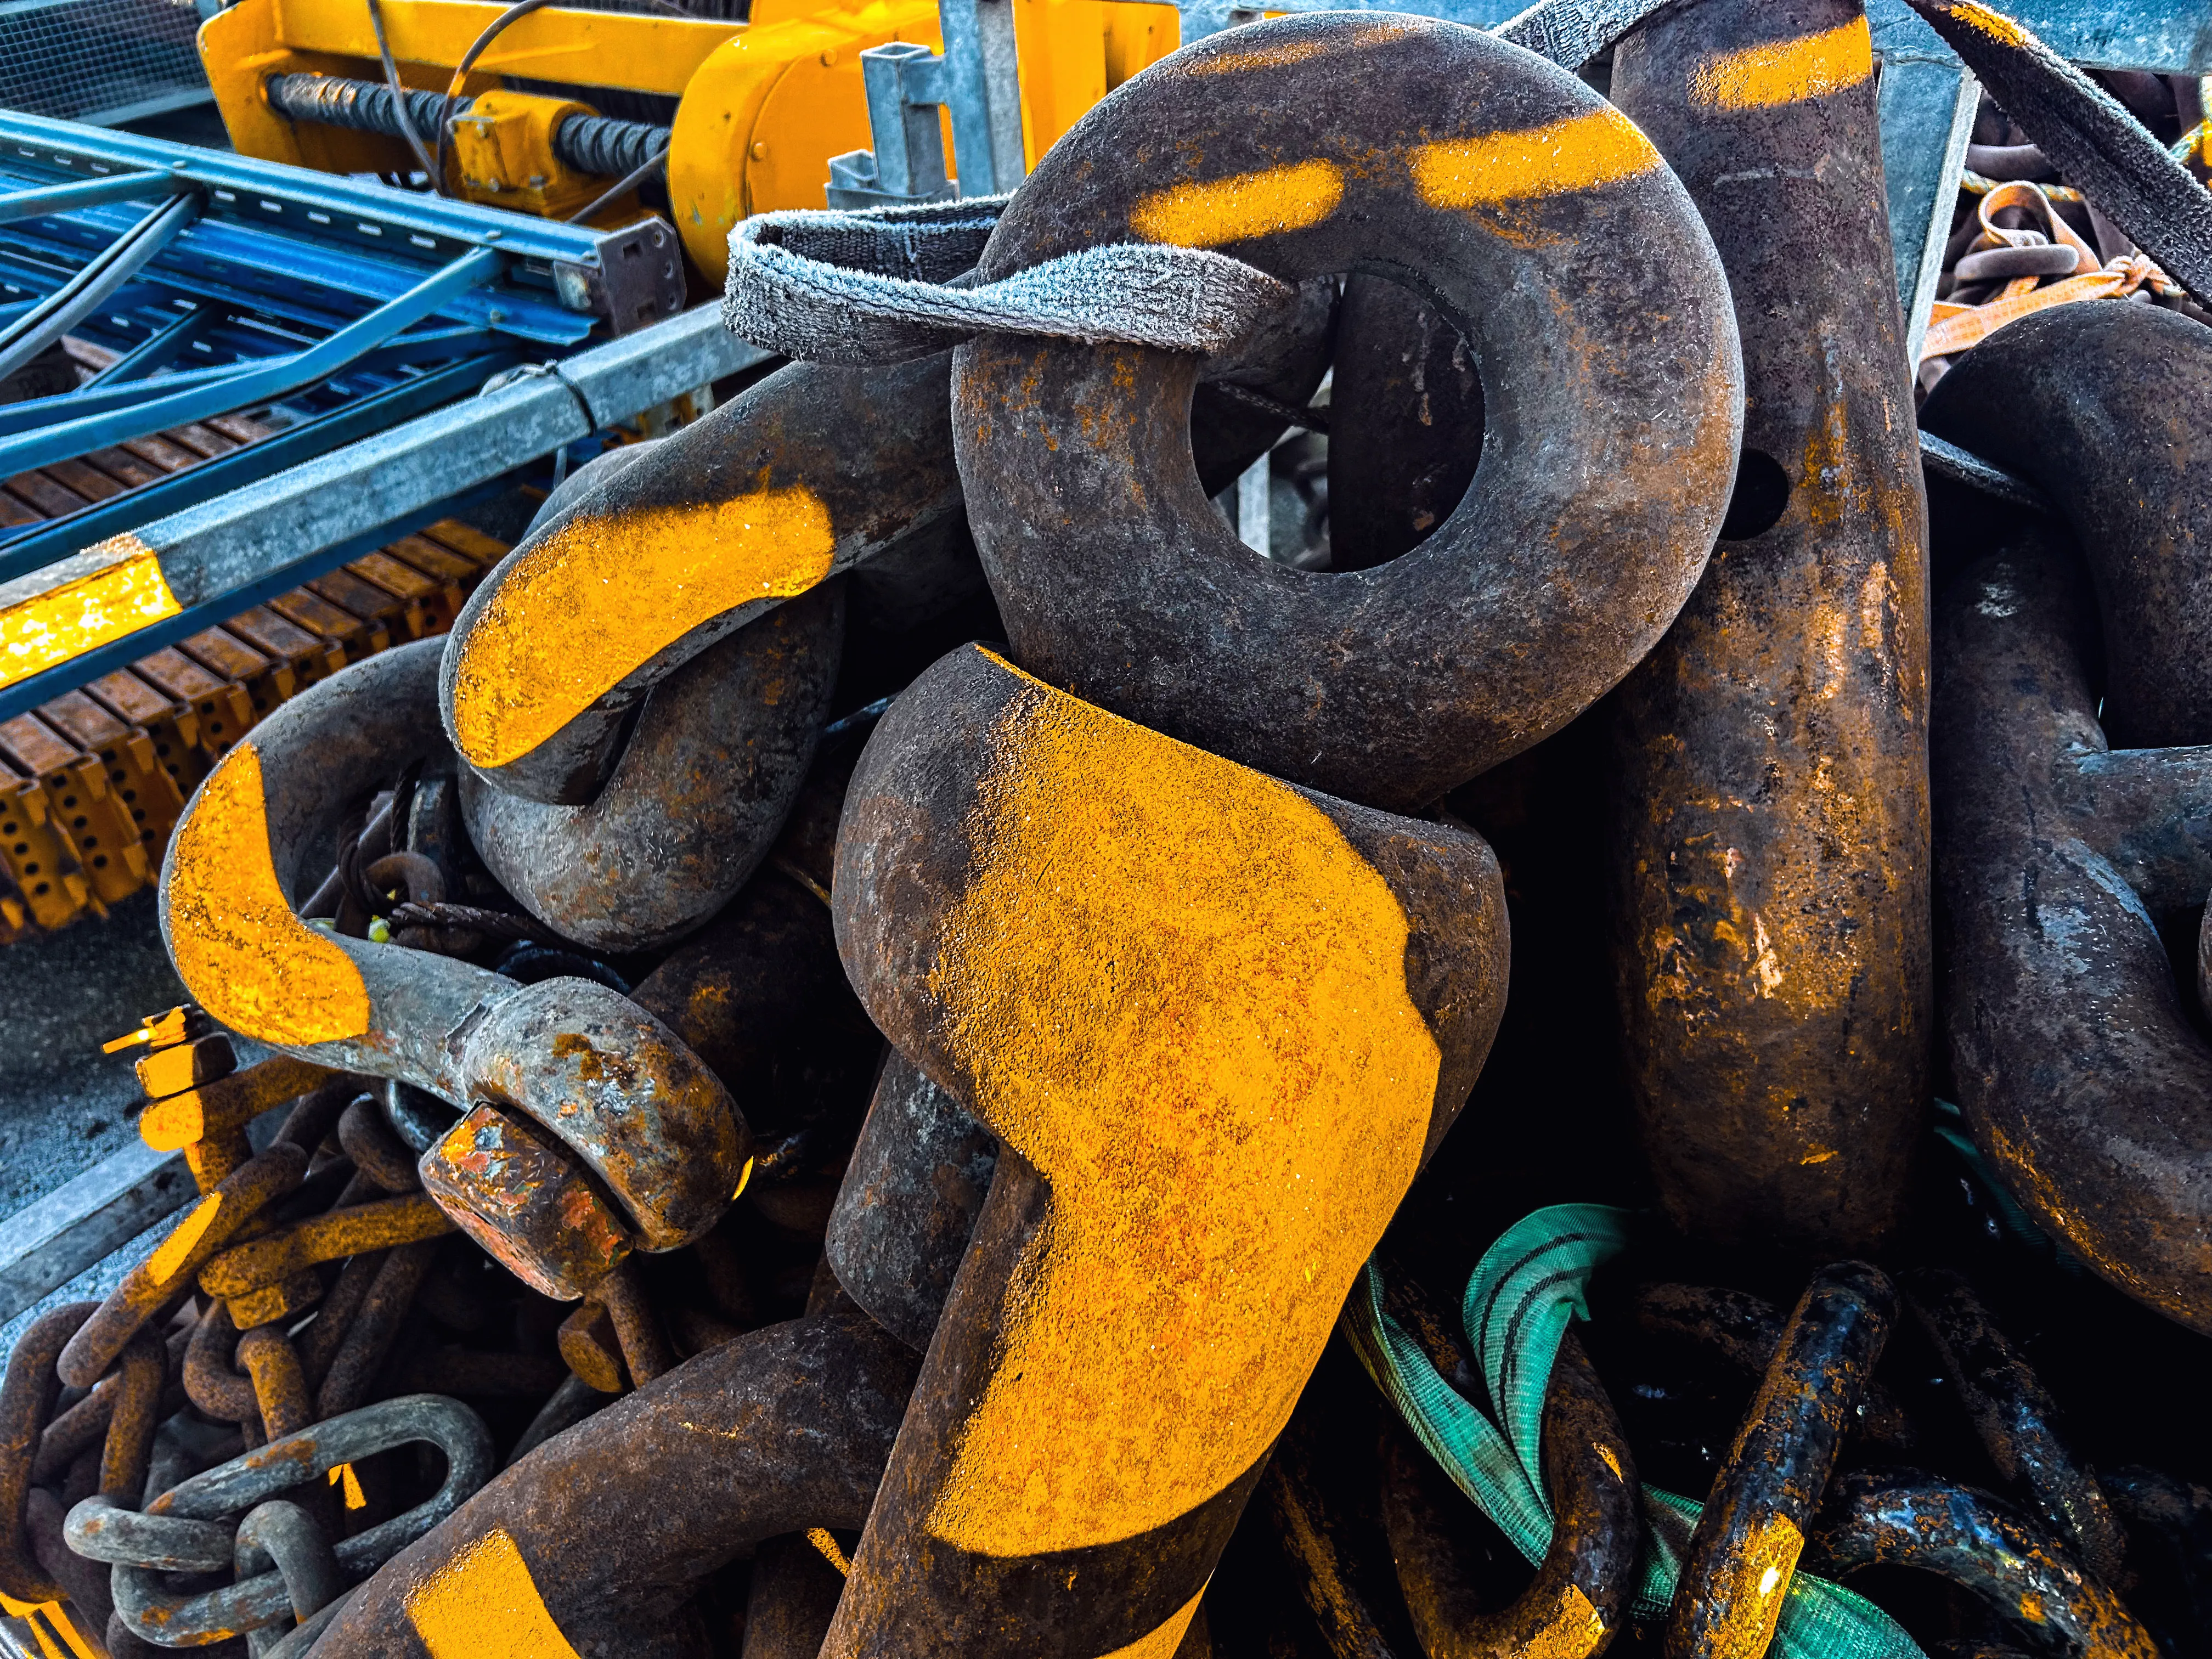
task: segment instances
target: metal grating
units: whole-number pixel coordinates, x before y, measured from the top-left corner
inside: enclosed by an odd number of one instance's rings
[[[190,0],[179,5],[169,0],[0,0],[0,107],[82,122],[108,124],[149,116],[204,101],[210,95],[194,40],[201,16]]]

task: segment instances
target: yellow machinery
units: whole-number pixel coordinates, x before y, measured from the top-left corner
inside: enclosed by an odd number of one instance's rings
[[[477,201],[562,218],[588,206],[614,179],[573,164],[575,145],[555,142],[577,117],[598,113],[587,102],[510,88],[512,80],[654,94],[680,100],[667,139],[667,185],[678,229],[701,276],[718,286],[725,272],[726,235],[738,218],[769,210],[824,206],[830,158],[870,147],[871,130],[860,53],[893,41],[941,49],[937,0],[872,0],[860,6],[810,0],[754,0],[750,22],[550,8],[525,15],[501,32],[460,81],[445,171],[448,189]],[[270,88],[283,76],[328,76],[380,100],[386,79],[368,0],[242,0],[203,26],[199,46],[234,145],[241,154],[337,173],[407,173],[421,166],[401,137],[279,112]],[[1106,92],[1177,46],[1178,16],[1171,6],[1121,0],[1011,0],[1019,56],[1022,147],[1030,165]],[[404,87],[443,96],[466,55],[505,9],[475,0],[380,0],[385,37]],[[416,96],[417,133],[434,142],[438,101]]]

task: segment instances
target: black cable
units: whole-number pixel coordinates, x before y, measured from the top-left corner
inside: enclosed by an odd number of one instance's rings
[[[563,222],[575,224],[586,222],[625,193],[642,185],[665,165],[669,150],[664,148],[585,207],[568,217]]]
[[[386,82],[392,95],[402,137],[424,170],[431,191],[441,196],[447,194],[442,172],[434,167],[431,156],[413,124],[408,99],[398,76],[396,62],[389,44],[379,0],[366,0]]]

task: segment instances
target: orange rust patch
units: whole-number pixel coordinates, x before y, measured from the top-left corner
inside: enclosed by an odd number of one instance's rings
[[[575,1058],[577,1061],[577,1076],[584,1081],[594,1081],[604,1078],[605,1071],[599,1054],[585,1036],[571,1033],[560,1033],[554,1037],[551,1047],[555,1056],[561,1059]]]
[[[1425,144],[1415,149],[1409,158],[1414,184],[1423,201],[1432,208],[1448,210],[1490,206],[1591,189],[1650,171],[1660,165],[1659,155],[1640,130],[1616,110],[1607,107],[1533,129]]]
[[[1203,248],[1309,227],[1329,217],[1341,200],[1344,185],[1342,171],[1334,162],[1313,159],[1232,176],[1218,180],[1179,185],[1141,198],[1130,212],[1132,233],[1148,241]]]

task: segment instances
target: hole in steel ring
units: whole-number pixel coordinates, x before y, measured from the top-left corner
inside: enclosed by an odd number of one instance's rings
[[[1725,541],[1747,540],[1761,535],[1778,520],[1787,506],[1792,489],[1788,475],[1773,458],[1757,449],[1745,448],[1740,457],[1735,487],[1718,538]]]

